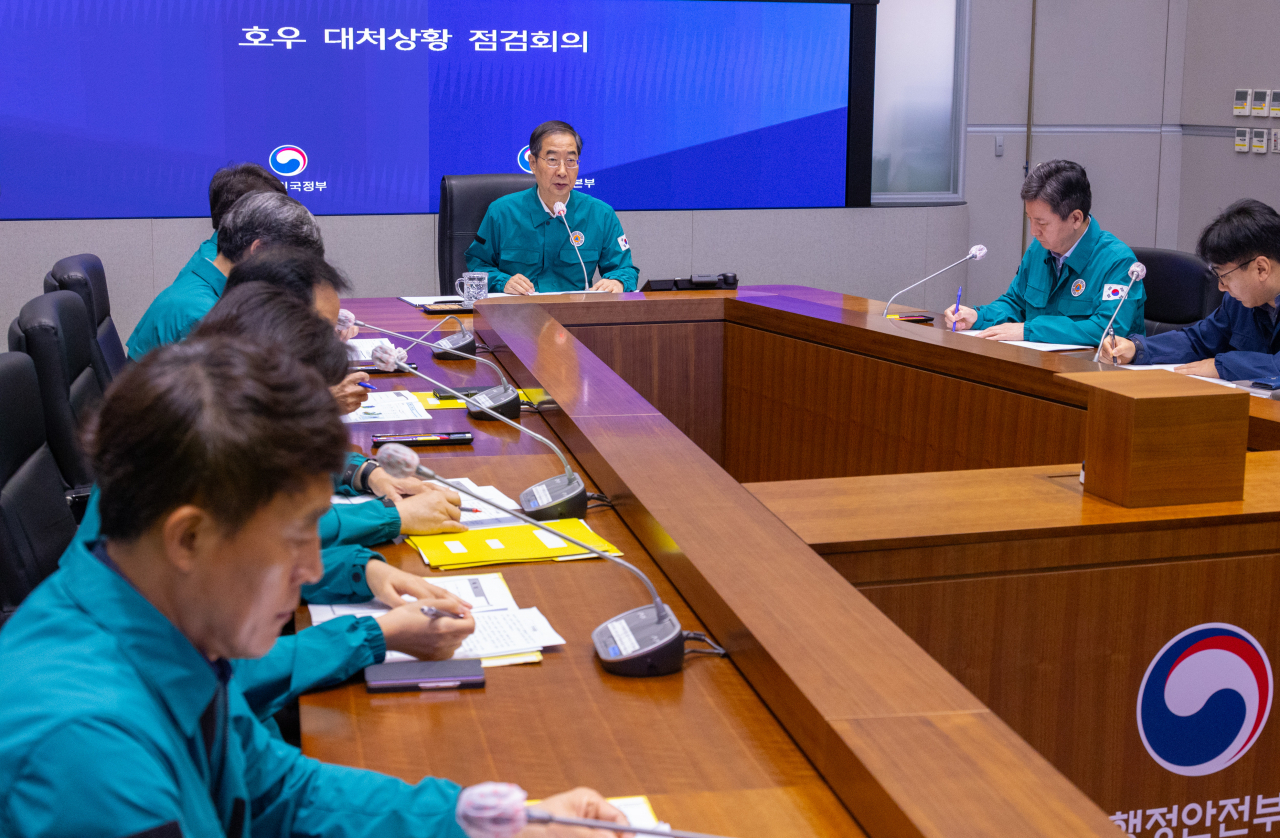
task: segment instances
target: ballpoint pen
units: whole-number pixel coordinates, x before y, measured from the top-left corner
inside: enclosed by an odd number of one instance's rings
[[[957,292],[957,298],[954,315],[958,316],[962,291],[962,286],[959,286]],[[953,320],[951,331],[956,332],[956,321]]]
[[[368,390],[374,391],[378,391],[378,388],[366,382],[356,382],[359,386]]]
[[[457,619],[461,619],[463,615],[456,614],[439,609],[433,606],[425,606],[420,608],[421,612],[430,618],[449,617]]]

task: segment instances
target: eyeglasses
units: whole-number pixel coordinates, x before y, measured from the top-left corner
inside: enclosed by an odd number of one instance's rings
[[[1234,268],[1220,274],[1214,271],[1215,275],[1219,281],[1221,281],[1231,274],[1253,263],[1258,257],[1255,256],[1245,261],[1241,262]]]
[[[555,157],[541,157],[540,159],[550,168],[554,170],[559,168],[563,164],[566,169],[571,171],[578,169],[579,163],[577,158],[572,158],[562,161]]]

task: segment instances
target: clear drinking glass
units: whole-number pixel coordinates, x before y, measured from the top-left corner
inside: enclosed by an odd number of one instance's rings
[[[488,274],[484,272],[464,272],[461,278],[455,281],[455,292],[462,297],[464,304],[471,307],[477,299],[485,299],[488,295]]]

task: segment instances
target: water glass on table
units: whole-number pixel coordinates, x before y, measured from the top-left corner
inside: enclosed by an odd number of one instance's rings
[[[488,294],[488,274],[484,272],[465,272],[460,279],[455,280],[455,291],[460,296],[467,307],[472,306],[477,300],[486,298]]]

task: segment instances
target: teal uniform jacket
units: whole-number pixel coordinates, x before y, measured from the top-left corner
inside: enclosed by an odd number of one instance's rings
[[[427,778],[415,785],[372,772],[320,763],[272,736],[255,717],[223,661],[211,663],[123,577],[77,540],[59,568],[32,593],[0,633],[0,834],[19,836],[123,836],[174,824],[184,836],[410,836],[463,837],[453,817],[460,787],[446,780]]]
[[[129,358],[138,360],[155,348],[182,340],[220,299],[226,284],[226,276],[211,262],[216,256],[216,240],[212,238],[202,244],[170,286],[164,289],[152,302],[131,334],[127,343]]]
[[[1064,263],[1061,275],[1056,271],[1056,259],[1037,241],[1033,241],[1024,256],[1009,290],[994,302],[977,308],[978,318],[972,328],[978,330],[1005,323],[1024,323],[1024,341],[1095,346],[1101,342],[1103,332],[1119,301],[1118,295],[1129,283],[1128,270],[1135,260],[1132,250],[1113,235],[1101,229],[1095,218],[1090,218],[1088,228]],[[1122,336],[1134,333],[1145,334],[1145,292],[1142,282],[1134,284],[1114,323],[1115,334]]]
[[[540,293],[584,290],[583,265],[588,278],[593,277],[598,265],[602,277],[619,281],[628,293],[636,290],[638,269],[632,264],[630,246],[617,215],[608,204],[575,190],[567,203],[565,219],[572,231],[582,234],[576,252],[564,220],[552,217],[544,208],[535,188],[500,197],[490,205],[475,237],[465,253],[468,270],[488,272],[490,292],[501,293],[512,275],[524,274]]]
[[[270,651],[262,658],[231,661],[235,682],[246,698],[251,712],[273,732],[277,732],[272,716],[303,693],[342,682],[370,665],[383,662],[386,650],[385,638],[376,620],[371,617],[344,616],[280,637]],[[303,601],[319,604],[366,602],[373,598],[366,579],[365,568],[369,560],[382,558],[376,553],[359,546],[339,545],[321,550],[325,576],[317,583],[302,587]],[[60,560],[60,565],[99,538],[98,492],[95,486],[74,541]]]

